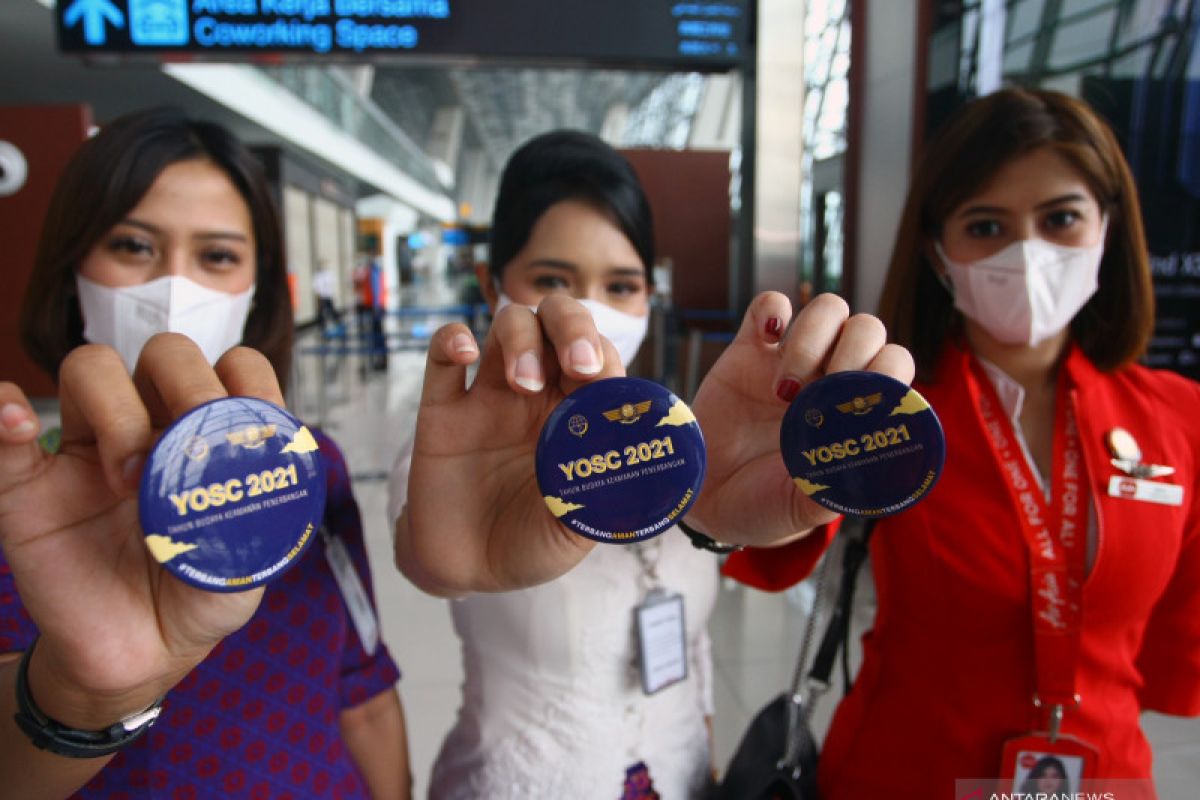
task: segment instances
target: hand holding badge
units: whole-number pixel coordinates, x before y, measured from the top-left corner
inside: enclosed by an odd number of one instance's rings
[[[412,457],[406,508],[397,525],[396,557],[406,574],[425,590],[444,595],[513,589],[538,584],[564,574],[589,552],[595,541],[573,533],[548,510],[535,476],[535,453],[544,424],[566,396],[587,383],[625,374],[617,352],[598,332],[589,310],[562,294],[545,297],[536,313],[516,304],[498,310],[481,353],[465,325],[453,324],[440,328],[431,341]],[[467,369],[478,360],[478,372],[468,386]]]
[[[63,425],[61,450],[55,455],[43,453],[36,443],[36,422],[21,391],[13,384],[0,384],[0,399],[5,419],[26,418],[16,426],[6,422],[0,446],[0,540],[24,604],[42,633],[29,667],[37,676],[37,692],[42,711],[60,722],[84,730],[100,729],[144,708],[174,685],[224,637],[244,624],[257,608],[262,591],[221,594],[200,590],[166,575],[142,541],[135,493],[146,456],[160,431],[198,405],[233,394],[283,403],[271,364],[259,353],[240,347],[228,352],[213,369],[193,342],[177,334],[160,334],[145,345],[133,380],[113,349],[95,344],[75,349],[64,362],[59,374]]]
[[[886,332],[879,320],[868,315],[850,315],[846,302],[831,293],[817,296],[792,319],[791,303],[783,294],[769,292],[759,295],[749,307],[738,335],[707,375],[692,405],[708,443],[708,478],[688,521],[723,543],[769,545],[833,520],[842,512],[881,517],[925,495],[940,469],[944,450],[939,423],[926,404],[906,387],[914,373],[912,358],[904,348],[886,342]],[[912,486],[896,484],[890,497],[870,500],[878,475],[919,455]],[[837,407],[849,403],[847,414]]]

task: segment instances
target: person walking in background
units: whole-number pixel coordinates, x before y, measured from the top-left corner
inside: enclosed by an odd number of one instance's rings
[[[377,257],[369,257],[360,263],[354,274],[354,280],[356,296],[356,312],[360,342],[367,352],[367,365],[371,371],[383,371],[387,369],[388,356],[384,324],[387,300],[387,291],[385,277]]]
[[[317,271],[313,275],[312,283],[313,291],[317,301],[317,309],[318,323],[323,335],[334,335],[341,327],[342,323],[340,314],[335,305],[337,285],[337,278],[328,261],[322,260]]]

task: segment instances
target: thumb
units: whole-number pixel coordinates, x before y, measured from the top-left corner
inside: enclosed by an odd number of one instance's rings
[[[46,458],[37,440],[40,429],[40,423],[23,391],[12,382],[0,382],[0,497],[26,481],[37,472]]]

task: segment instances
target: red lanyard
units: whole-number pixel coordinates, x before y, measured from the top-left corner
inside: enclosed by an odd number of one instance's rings
[[[1089,500],[1081,443],[1064,374],[1060,374],[1056,395],[1053,446],[1052,482],[1049,505],[1022,452],[1010,418],[1004,413],[992,383],[976,359],[971,359],[974,380],[968,382],[978,413],[1014,504],[1019,510],[1021,527],[1029,552],[1032,622],[1034,633],[1037,693],[1034,701],[1061,716],[1061,709],[1077,706],[1076,675],[1081,639],[1082,596],[1086,565],[1086,542]]]

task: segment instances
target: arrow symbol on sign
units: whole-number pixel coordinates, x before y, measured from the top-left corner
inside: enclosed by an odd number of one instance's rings
[[[109,0],[76,0],[64,14],[64,25],[68,28],[74,27],[82,17],[85,41],[90,45],[104,45],[106,38],[105,20],[117,28],[124,28],[124,17],[118,8]]]

